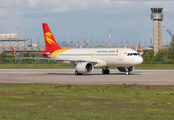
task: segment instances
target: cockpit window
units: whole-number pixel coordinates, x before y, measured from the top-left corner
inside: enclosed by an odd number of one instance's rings
[[[137,56],[141,54],[138,53],[128,53],[127,56]]]

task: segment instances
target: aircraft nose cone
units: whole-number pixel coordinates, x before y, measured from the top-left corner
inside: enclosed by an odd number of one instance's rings
[[[131,59],[131,61],[129,63],[130,66],[136,66],[142,64],[143,60],[144,59],[140,56],[138,56],[133,59]]]
[[[142,65],[143,60],[144,59],[140,56],[138,61],[140,65],[141,63]]]

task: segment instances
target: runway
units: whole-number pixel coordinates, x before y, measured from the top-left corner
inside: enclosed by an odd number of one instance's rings
[[[117,71],[119,70],[112,69],[110,70],[111,74],[107,75],[102,75],[101,70],[102,69],[97,69],[88,74],[79,75],[79,76],[74,75],[74,73],[75,69],[0,69],[0,83],[40,83],[61,84],[130,84],[151,85],[174,85],[174,70],[135,70],[129,75],[125,75],[124,73]]]

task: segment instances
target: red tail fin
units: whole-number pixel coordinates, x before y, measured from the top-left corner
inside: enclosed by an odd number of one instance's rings
[[[57,43],[50,29],[49,28],[48,24],[46,23],[42,23],[44,36],[45,40],[46,50],[53,50],[62,49]]]
[[[15,56],[17,56],[16,52],[14,50],[12,46],[11,49],[12,49]]]
[[[139,48],[141,54],[142,52],[142,50],[140,45],[139,43]]]
[[[143,55],[143,52],[139,43],[139,47],[140,55]]]

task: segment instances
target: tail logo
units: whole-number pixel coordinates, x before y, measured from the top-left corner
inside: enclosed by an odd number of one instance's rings
[[[141,54],[142,52],[141,47],[140,49]]]
[[[46,34],[45,32],[45,37],[46,41],[50,44],[55,44],[55,43],[51,38],[52,33],[48,32]]]
[[[141,47],[139,43],[139,47],[140,53],[143,53]]]

